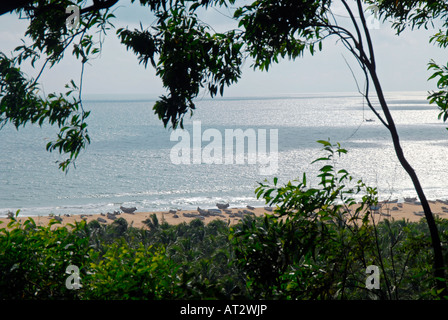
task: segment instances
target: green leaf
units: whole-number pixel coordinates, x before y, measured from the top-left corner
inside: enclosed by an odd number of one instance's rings
[[[319,143],[325,146],[327,146],[331,147],[331,143],[329,141],[323,140],[318,140],[317,143]]]

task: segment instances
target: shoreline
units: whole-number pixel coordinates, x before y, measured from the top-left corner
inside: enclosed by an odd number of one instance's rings
[[[115,213],[110,213],[70,215],[20,216],[20,212],[16,220],[23,221],[32,218],[38,226],[46,226],[53,219],[58,219],[60,223],[55,224],[54,227],[63,226],[84,220],[88,223],[94,220],[96,220],[102,224],[110,224],[115,220],[119,218],[124,218],[128,223],[128,225],[139,228],[146,227],[145,220],[155,213],[160,223],[165,222],[169,224],[174,225],[185,222],[187,223],[196,218],[200,218],[205,224],[217,219],[233,224],[238,223],[241,218],[246,214],[252,214],[256,216],[262,216],[266,213],[272,213],[272,208],[266,207],[254,207],[248,206],[244,208],[230,207],[226,209],[221,209],[215,208],[211,209],[197,210],[184,210],[180,209],[167,211],[141,212],[127,213],[115,211]],[[420,203],[412,200],[403,202],[389,201],[384,201],[379,203],[377,208],[371,208],[376,223],[383,219],[406,220],[412,222],[417,222],[424,218],[423,209]],[[437,200],[435,201],[429,201],[433,215],[448,219],[448,201]],[[8,217],[0,217],[0,228],[5,227],[10,220]]]

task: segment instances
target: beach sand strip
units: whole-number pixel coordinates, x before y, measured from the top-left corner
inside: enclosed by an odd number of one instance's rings
[[[56,218],[60,220],[60,223],[54,225],[53,227],[69,224],[84,220],[88,223],[94,220],[98,221],[102,224],[110,224],[116,219],[123,218],[127,221],[129,226],[140,228],[148,228],[144,222],[154,214],[157,216],[159,223],[167,222],[169,224],[174,225],[179,224],[184,222],[188,223],[193,219],[198,218],[202,220],[206,223],[218,219],[226,222],[230,224],[236,224],[246,214],[252,214],[256,216],[264,216],[265,213],[273,213],[263,207],[249,208],[230,208],[218,211],[218,209],[203,209],[210,213],[201,213],[197,210],[175,210],[156,212],[141,212],[127,213],[121,212],[118,214],[98,214],[47,216],[36,216],[32,217],[36,224],[42,226],[46,226],[51,220]],[[382,202],[376,207],[371,209],[375,223],[381,221],[382,219],[407,220],[411,222],[417,222],[424,218],[423,209],[418,201],[400,203],[394,202]],[[431,209],[434,215],[443,218],[448,218],[448,202],[438,200],[430,202]],[[0,217],[0,221],[5,222],[0,224],[0,228],[6,226],[10,220],[8,217]],[[29,218],[19,214],[17,219],[23,222]]]

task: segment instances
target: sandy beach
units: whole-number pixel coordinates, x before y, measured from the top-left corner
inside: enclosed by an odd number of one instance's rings
[[[66,216],[38,216],[32,217],[37,225],[46,226],[51,220],[56,218],[60,220],[60,223],[54,225],[53,227],[69,224],[73,224],[77,221],[85,220],[87,222],[97,220],[102,224],[109,224],[119,217],[126,219],[129,225],[138,228],[146,228],[144,221],[150,218],[151,214],[156,214],[159,222],[165,221],[170,224],[174,225],[184,222],[188,222],[195,218],[200,218],[206,223],[218,219],[234,224],[240,220],[244,214],[253,214],[257,216],[262,216],[266,213],[273,213],[268,209],[258,207],[234,208],[230,207],[224,210],[219,210],[216,208],[211,208],[203,209],[209,212],[202,215],[196,210],[174,210],[158,212],[143,212],[125,213],[120,210],[115,212],[118,214],[109,214],[105,213],[99,214],[74,215]],[[377,208],[373,208],[375,223],[383,219],[408,220],[412,222],[416,222],[424,218],[423,209],[420,203],[416,201],[408,201],[400,203],[396,202],[380,202]],[[438,201],[429,201],[433,214],[442,218],[448,218],[448,201],[436,200]],[[0,217],[0,221],[6,222],[0,224],[0,228],[6,226],[10,219],[6,217]],[[25,221],[28,217],[19,215],[18,220]]]
[[[195,218],[200,218],[206,223],[218,219],[234,224],[238,222],[244,214],[252,213],[258,216],[263,216],[265,212],[270,212],[262,208],[229,208],[218,213],[218,211],[214,212],[217,208],[211,208],[212,213],[205,216],[200,214],[197,210],[176,210],[156,212],[143,212],[125,213],[120,210],[114,211],[118,214],[109,213],[77,215],[64,216],[66,215],[54,216],[36,216],[32,217],[37,225],[47,225],[51,220],[56,218],[60,220],[60,223],[55,224],[54,227],[69,224],[74,224],[75,222],[84,220],[88,223],[94,220],[98,220],[102,224],[110,224],[115,220],[119,218],[125,218],[129,226],[140,228],[146,228],[144,221],[148,219],[155,213],[160,223],[164,221],[172,225],[179,224],[183,222],[188,222]],[[10,221],[8,217],[0,217],[0,221],[7,223]],[[25,221],[28,217],[18,215],[18,221]],[[0,224],[0,229],[4,224]],[[210,209],[203,209],[208,211]]]

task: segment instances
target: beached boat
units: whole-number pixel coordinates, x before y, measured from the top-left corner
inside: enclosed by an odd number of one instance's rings
[[[129,213],[130,214],[134,213],[137,209],[136,207],[128,208],[121,206],[120,205],[120,209],[125,213]]]

